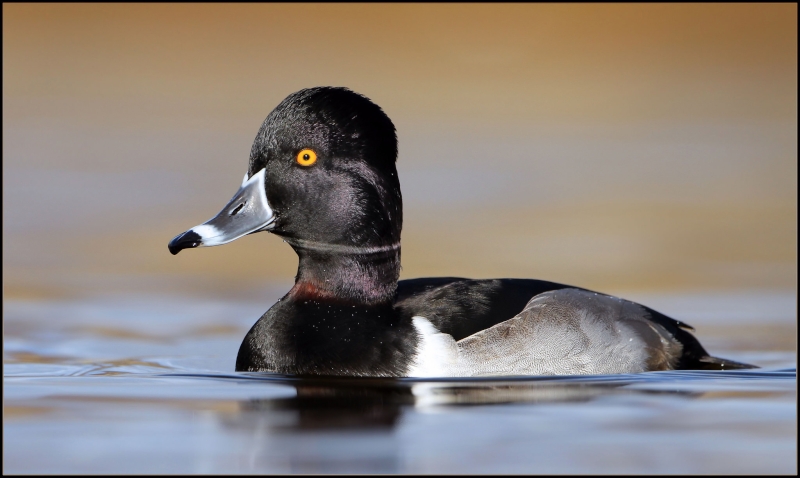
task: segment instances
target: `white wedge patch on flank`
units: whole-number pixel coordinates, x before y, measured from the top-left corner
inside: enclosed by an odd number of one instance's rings
[[[419,337],[415,359],[407,374],[408,377],[436,377],[459,376],[463,375],[458,372],[458,347],[453,337],[448,334],[442,333],[425,317],[416,316],[411,319]]]

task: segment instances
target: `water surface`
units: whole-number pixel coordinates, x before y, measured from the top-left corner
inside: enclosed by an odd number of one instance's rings
[[[600,376],[401,380],[377,379],[298,378],[271,374],[233,372],[234,356],[245,332],[266,307],[263,302],[230,302],[138,296],[62,300],[6,301],[4,357],[4,471],[8,473],[740,473],[796,473],[796,383],[794,294],[759,293],[728,295],[648,296],[649,304],[695,325],[702,340],[714,354],[760,365],[761,369],[729,372],[680,371]]]

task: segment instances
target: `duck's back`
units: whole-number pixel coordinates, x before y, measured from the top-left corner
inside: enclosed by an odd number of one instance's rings
[[[711,369],[750,368],[746,365],[710,356],[690,332],[690,326],[639,304],[567,285],[531,279],[502,279],[474,280],[449,277],[406,280],[399,282],[395,307],[405,319],[425,318],[441,333],[451,336],[454,342],[450,345],[467,375],[482,375],[479,364],[491,362],[491,371],[505,373],[549,373],[616,373],[617,368],[621,371],[635,371],[677,369]],[[558,343],[562,339],[570,343],[562,353],[574,355],[572,364],[541,354],[560,353]],[[623,348],[636,342],[636,352],[649,351],[640,357],[632,352],[629,358]],[[488,357],[500,357],[517,365],[500,366]],[[591,363],[589,369],[579,371],[582,362]],[[641,365],[631,365],[625,361],[636,361]],[[504,370],[509,367],[520,369]]]
[[[562,284],[532,279],[469,279],[453,277],[435,277],[404,280],[398,281],[397,296],[395,308],[407,319],[416,316],[426,317],[441,332],[449,334],[457,341],[511,318],[522,310],[531,298],[544,292],[571,287]]]

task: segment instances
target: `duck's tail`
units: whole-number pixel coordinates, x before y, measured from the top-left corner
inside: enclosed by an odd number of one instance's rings
[[[734,361],[728,359],[710,356],[694,335],[688,331],[694,331],[694,328],[689,325],[666,316],[652,309],[646,308],[650,314],[652,320],[666,327],[683,346],[681,357],[675,365],[674,369],[679,370],[727,370],[750,369],[759,368],[758,366]]]
[[[692,368],[698,370],[726,370],[749,369],[760,368],[757,366],[739,362],[723,358],[708,356],[697,359]]]

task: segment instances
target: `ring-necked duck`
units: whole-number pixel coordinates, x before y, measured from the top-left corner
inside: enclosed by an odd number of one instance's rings
[[[247,173],[238,192],[216,217],[175,237],[168,245],[172,255],[186,248],[221,245],[253,232],[269,231],[284,238],[300,257],[295,285],[257,321],[245,337],[237,357],[236,370],[351,376],[442,376],[590,374],[624,373],[676,369],[732,369],[752,366],[710,356],[687,329],[691,327],[644,306],[626,300],[562,284],[526,279],[472,280],[452,277],[399,280],[402,201],[396,166],[397,142],[394,125],[381,109],[365,97],[344,88],[320,87],[301,90],[287,97],[267,116],[252,145]]]

